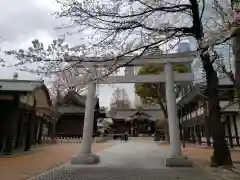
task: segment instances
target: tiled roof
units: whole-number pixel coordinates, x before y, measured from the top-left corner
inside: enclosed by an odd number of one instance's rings
[[[206,87],[206,81],[202,82],[197,83],[189,89],[189,91],[183,96],[178,98],[176,103],[179,105],[183,105],[188,103],[190,101],[195,97],[201,95],[199,96],[204,96],[205,91]],[[221,89],[221,87],[225,87],[225,89],[231,89],[233,88],[233,84],[230,80],[228,76],[221,76],[223,77],[219,77],[219,89]]]
[[[58,112],[62,114],[64,113],[69,114],[74,113],[72,114],[80,113],[84,113],[85,111],[86,102],[87,98],[86,96],[83,96],[79,94],[78,93],[73,91],[69,91],[65,96],[62,102],[59,103]],[[74,104],[70,103],[69,105],[68,102],[69,100],[73,100],[74,102]],[[95,98],[95,106],[98,102],[98,98]],[[105,113],[105,111],[100,111],[100,113]]]
[[[73,91],[69,91],[65,96],[62,103],[60,101],[60,104],[64,104],[66,101],[66,100],[70,98],[70,99],[74,100],[78,103],[85,107],[86,105],[86,103],[87,97],[79,94],[78,93]],[[98,98],[95,98],[95,102],[93,103],[97,104],[98,100]]]
[[[0,91],[9,92],[13,91],[16,92],[31,92],[37,88],[40,87],[44,86],[44,81],[36,81],[22,80],[4,79],[0,79]]]

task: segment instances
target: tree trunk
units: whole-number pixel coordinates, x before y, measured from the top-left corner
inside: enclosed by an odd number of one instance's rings
[[[158,104],[159,104],[165,118],[166,120],[168,118],[167,109],[164,104],[161,98],[162,97],[158,97]]]
[[[221,118],[219,102],[219,97],[217,91],[218,93],[218,79],[217,74],[212,65],[211,58],[210,60],[210,55],[207,53],[203,53],[202,52],[201,57],[206,75],[207,83],[207,90],[206,90],[208,98],[209,106],[209,121],[211,129],[211,133],[213,140],[213,150],[214,148],[213,154],[211,158],[211,166],[227,166],[232,165],[232,161],[230,152],[227,143],[225,139],[225,130],[223,125],[221,122]]]
[[[168,120],[167,108],[166,107],[163,102],[162,98],[160,97],[158,97],[158,104],[159,104],[162,111],[165,119]],[[169,133],[168,121],[167,121],[164,127],[165,135],[165,140],[166,142],[170,142]]]
[[[233,82],[235,86],[236,92],[237,101],[239,105],[239,109],[240,107],[240,28],[238,27],[233,27],[231,32],[234,37],[235,34],[235,37],[233,39],[233,48],[235,64],[235,80],[234,82],[234,78],[230,77],[229,77]]]

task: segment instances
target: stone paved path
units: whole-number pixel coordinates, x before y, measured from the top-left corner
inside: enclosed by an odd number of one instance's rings
[[[100,153],[100,163],[96,165],[65,165],[33,178],[30,180],[203,180],[212,180],[208,174],[199,169],[195,168],[170,168],[165,166],[164,160],[168,152],[168,148],[162,148],[152,142],[144,141],[129,141],[131,142],[119,144],[115,146],[105,150]]]

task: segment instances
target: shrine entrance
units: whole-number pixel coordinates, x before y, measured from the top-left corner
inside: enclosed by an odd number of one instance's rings
[[[96,94],[96,87],[97,83],[101,84],[124,83],[166,83],[166,98],[167,104],[168,120],[170,139],[170,146],[171,152],[170,156],[166,158],[166,166],[184,165],[190,162],[185,160],[187,159],[181,155],[180,133],[178,116],[177,115],[176,98],[174,86],[175,83],[180,83],[190,82],[194,80],[194,76],[191,72],[183,73],[173,72],[173,65],[184,65],[188,66],[198,54],[197,52],[192,52],[188,53],[180,53],[168,54],[149,56],[142,56],[133,60],[134,57],[126,56],[120,59],[116,62],[108,61],[101,61],[99,57],[93,58],[89,58],[89,62],[82,62],[77,66],[81,68],[85,67],[90,69],[92,74],[89,80],[88,87],[86,106],[84,123],[82,145],[81,151],[81,155],[71,159],[71,164],[94,164],[99,162],[99,157],[92,153],[92,144],[93,120],[94,108],[93,104]],[[160,74],[154,75],[134,75],[134,66],[142,66],[147,64],[164,64],[164,72]],[[103,79],[97,79],[96,67],[126,67],[125,76],[109,76]],[[75,77],[74,81],[76,84],[79,82],[79,78]]]

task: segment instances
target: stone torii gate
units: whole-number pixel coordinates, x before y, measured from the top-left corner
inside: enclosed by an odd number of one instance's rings
[[[118,60],[117,64],[114,63],[115,66],[127,64],[126,66],[125,76],[110,76],[102,80],[98,80],[98,83],[102,84],[119,83],[147,83],[166,82],[166,98],[167,102],[168,118],[170,138],[170,145],[171,151],[169,157],[166,158],[166,166],[192,166],[191,162],[181,155],[181,150],[180,137],[179,122],[177,114],[176,99],[174,88],[174,82],[180,83],[193,81],[194,79],[192,72],[184,73],[173,72],[173,65],[185,65],[189,64],[193,61],[194,57],[198,56],[198,52],[190,52],[188,53],[181,53],[167,54],[151,56],[143,56],[137,59],[131,61],[133,57],[129,56],[126,56]],[[96,95],[96,81],[91,81],[93,82],[88,83],[88,88],[86,106],[84,123],[82,144],[81,149],[81,155],[71,158],[71,164],[94,164],[99,162],[99,157],[91,152],[93,139],[92,138],[94,115],[94,99]],[[147,64],[164,64],[164,72],[160,74],[156,75],[134,75],[134,66],[142,66]],[[110,67],[114,64],[112,61],[101,62],[101,58],[95,57],[97,58],[89,58],[89,62],[83,62],[77,66],[81,68],[85,67],[89,67],[93,73],[94,76],[97,67]],[[75,77],[72,79],[72,83],[75,84],[80,81],[79,77]],[[69,57],[69,59],[76,59],[76,57]]]

